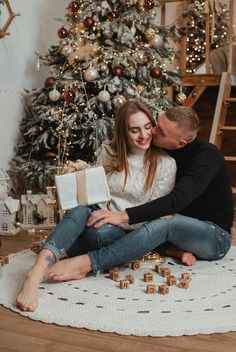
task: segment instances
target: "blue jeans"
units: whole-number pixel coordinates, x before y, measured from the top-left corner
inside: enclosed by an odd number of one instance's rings
[[[218,260],[225,256],[231,245],[231,235],[221,228],[213,223],[206,221],[201,221],[197,219],[176,214],[170,218],[161,218],[144,224],[141,228],[123,236],[109,245],[93,251],[88,252],[91,261],[92,269],[94,273],[108,269],[110,267],[125,263],[142,257],[146,253],[155,249],[164,243],[168,242],[185,251],[193,253],[198,259],[209,260]]]
[[[126,234],[120,227],[108,224],[104,225],[97,229],[93,227],[86,227],[86,222],[93,210],[99,208],[96,206],[87,207],[80,205],[68,211],[63,218],[52,232],[46,241],[42,244],[41,248],[50,250],[54,255],[57,260],[68,256],[71,257],[87,253],[89,251],[109,245]]]

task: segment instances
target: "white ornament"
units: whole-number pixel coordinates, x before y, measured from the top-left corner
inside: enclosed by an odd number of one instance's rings
[[[126,90],[126,92],[130,95],[136,95],[136,93],[134,89],[130,87],[129,86]]]
[[[153,38],[149,41],[149,45],[154,48],[157,48],[162,46],[163,44],[163,40],[161,36],[156,34],[155,34]]]
[[[69,45],[65,45],[62,49],[62,54],[67,57],[71,54],[73,50],[71,46]]]
[[[49,96],[50,100],[54,101],[58,101],[59,100],[61,96],[60,92],[56,89],[54,88],[53,90],[49,92]]]
[[[126,102],[126,98],[122,95],[118,95],[114,97],[112,101],[115,107],[118,108],[123,104]]]
[[[106,72],[108,68],[108,66],[104,64],[103,63],[100,67],[100,69],[102,72]]]
[[[96,69],[92,68],[88,68],[84,73],[84,78],[87,82],[91,82],[95,80],[97,77],[98,79],[98,71]]]
[[[105,90],[101,91],[98,95],[98,100],[104,103],[107,103],[110,99],[110,95],[108,91]]]

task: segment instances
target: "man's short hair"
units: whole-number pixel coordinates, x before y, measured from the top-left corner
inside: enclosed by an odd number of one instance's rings
[[[190,132],[197,132],[199,125],[199,119],[197,113],[190,107],[181,106],[177,106],[170,109],[165,112],[165,114],[168,118],[168,119],[172,121],[176,121],[178,126],[179,127],[189,131]]]

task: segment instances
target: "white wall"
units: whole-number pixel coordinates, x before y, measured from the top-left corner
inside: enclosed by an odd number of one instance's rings
[[[23,112],[21,100],[24,89],[30,89],[43,86],[46,75],[46,70],[36,71],[35,63],[36,59],[35,52],[42,54],[46,53],[51,44],[58,44],[57,30],[62,24],[54,19],[59,17],[64,21],[65,10],[70,0],[10,0],[13,11],[22,15],[15,17],[9,28],[10,35],[0,39],[0,166],[7,168],[8,162],[14,154],[13,150],[19,129],[19,123],[23,116]],[[0,10],[4,13],[0,17],[0,26],[2,27],[6,15],[5,10],[5,6],[0,6]]]

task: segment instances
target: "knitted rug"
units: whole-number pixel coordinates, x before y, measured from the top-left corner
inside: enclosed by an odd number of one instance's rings
[[[119,270],[121,279],[130,274],[134,276],[134,283],[127,289],[119,289],[119,282],[113,281],[104,274],[97,276],[91,275],[82,280],[58,283],[49,282],[41,284],[39,291],[39,306],[36,311],[32,313],[19,311],[15,305],[15,298],[25,276],[35,259],[35,254],[29,250],[9,255],[9,264],[0,267],[0,304],[24,316],[47,323],[54,323],[60,325],[110,332],[126,335],[151,336],[175,336],[199,334],[223,333],[236,330],[236,247],[232,247],[226,257],[219,261],[208,262],[199,260],[193,268],[180,265],[167,257],[164,265],[177,279],[177,285],[181,277],[182,273],[191,273],[190,287],[186,289],[177,286],[179,285],[169,286],[169,293],[165,295],[159,293],[147,294],[146,289],[147,284],[143,278],[145,273],[153,273],[153,284],[158,285],[166,283],[166,279],[153,270],[155,266],[155,261],[142,261],[139,270],[132,270],[130,265],[122,266]]]

